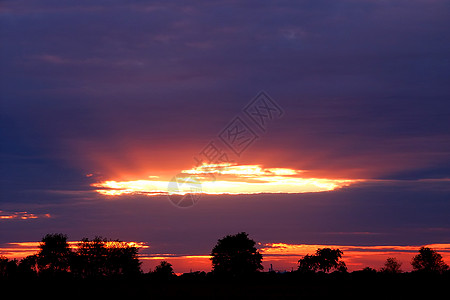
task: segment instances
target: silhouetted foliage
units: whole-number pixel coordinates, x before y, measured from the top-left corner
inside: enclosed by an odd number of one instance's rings
[[[345,264],[341,261],[338,260],[341,259],[343,252],[338,249],[322,248],[317,250],[316,255],[319,259],[318,261],[319,267],[319,269],[325,272],[329,272],[331,269],[340,270],[346,269]]]
[[[449,269],[449,267],[443,260],[441,255],[434,250],[427,247],[420,247],[419,254],[415,256],[412,260],[411,264],[414,270],[416,271],[441,273]]]
[[[257,250],[255,246],[256,242],[249,238],[247,233],[242,232],[234,235],[228,235],[221,239],[219,239],[216,245],[211,252],[211,257],[214,274],[238,276],[251,274],[263,269],[262,263],[262,255]]]
[[[30,283],[39,288],[41,283],[52,282],[56,279],[62,278],[60,289],[62,294],[71,282],[92,284],[87,288],[97,287],[99,283],[114,282],[108,286],[118,291],[122,288],[114,283],[139,282],[141,280],[77,280],[81,278],[86,279],[111,278],[128,278],[137,276],[157,281],[156,287],[173,285],[183,281],[192,284],[213,289],[223,281],[227,284],[238,283],[242,280],[222,280],[229,278],[245,279],[246,284],[257,284],[258,290],[268,284],[274,287],[281,283],[284,287],[294,283],[291,292],[297,291],[297,283],[304,282],[303,288],[312,284],[317,288],[311,290],[312,295],[322,287],[340,288],[340,284],[352,284],[363,292],[371,285],[393,287],[393,283],[398,284],[420,286],[424,284],[436,286],[441,283],[448,283],[450,272],[443,272],[449,269],[438,252],[423,246],[411,262],[416,272],[401,273],[401,263],[395,258],[389,257],[379,272],[369,267],[348,274],[345,263],[341,260],[343,253],[340,249],[320,248],[312,255],[308,254],[299,260],[299,270],[305,272],[256,272],[262,269],[262,256],[255,247],[256,243],[248,237],[245,232],[220,238],[211,253],[214,272],[207,273],[198,271],[183,274],[179,276],[175,275],[172,265],[166,261],[162,261],[153,271],[141,276],[140,263],[138,257],[138,249],[131,243],[97,237],[91,240],[84,238],[75,246],[70,247],[64,234],[48,234],[41,241],[38,254],[28,256],[18,261],[0,255],[0,279],[4,282]],[[428,295],[429,289],[423,289],[424,295]],[[37,278],[36,280],[19,281],[19,280]],[[222,291],[229,291],[228,284]],[[115,296],[115,292],[110,292],[111,296]],[[403,294],[404,289],[397,289]],[[249,274],[254,276],[242,277]],[[39,280],[49,278],[53,280]],[[181,284],[179,287],[188,286]]]
[[[319,270],[327,273],[333,270],[341,272],[346,272],[347,270],[345,263],[346,262],[340,261],[343,253],[340,249],[323,248],[319,248],[314,255],[306,255],[297,262],[299,262],[299,266],[298,270],[302,272],[315,272]]]
[[[174,276],[173,267],[172,269],[172,264],[171,264],[166,261],[161,261],[159,265],[155,267],[155,269],[152,273],[153,277],[159,279],[169,279]]]
[[[5,257],[0,257],[0,277],[11,277],[16,274],[22,278],[45,277],[53,277],[61,275],[85,278],[118,277],[130,277],[140,275],[141,271],[140,267],[141,263],[138,258],[138,248],[120,240],[109,241],[105,238],[97,237],[92,240],[85,238],[78,244],[74,251],[70,247],[67,241],[67,236],[62,234],[47,234],[42,240],[39,246],[39,252],[35,255],[28,256],[24,258],[19,262],[16,260],[9,260]]]
[[[180,279],[193,280],[205,280],[207,277],[207,273],[204,271],[193,271],[195,272],[184,273],[179,276]]]
[[[370,267],[367,267],[363,268],[360,272],[366,273],[370,273],[372,274],[377,273],[376,269],[374,269]]]
[[[129,277],[138,275],[142,273],[140,267],[141,263],[138,257],[138,248],[134,246],[131,246],[127,243],[119,240],[116,240],[108,242],[108,250],[109,258],[108,263],[110,264],[109,273],[111,275],[119,275]]]
[[[17,271],[17,265],[18,263],[16,259],[13,259],[11,260],[3,256],[0,256],[0,278],[9,278],[14,277]]]
[[[83,238],[71,259],[71,269],[75,275],[84,278],[94,278],[120,276],[134,276],[140,274],[140,263],[138,259],[138,249],[121,241],[109,241],[105,238],[100,237],[96,237],[90,241],[88,238]]]
[[[385,262],[384,266],[380,271],[385,273],[396,274],[400,273],[402,272],[401,267],[402,263],[397,260],[396,258],[392,257],[388,257]]]
[[[9,260],[8,258],[4,256],[0,256],[0,276],[1,278],[5,278],[6,277],[8,273],[7,266]]]
[[[302,272],[316,272],[318,269],[318,260],[317,256],[308,254],[298,261],[299,263],[299,265],[298,270]]]
[[[20,260],[19,264],[18,265],[18,275],[24,278],[33,278],[37,276],[38,269],[37,260],[37,255],[30,255]]]
[[[42,240],[39,246],[40,250],[37,256],[37,263],[39,271],[43,274],[48,274],[46,275],[54,274],[52,275],[68,272],[70,269],[70,259],[72,255],[72,252],[67,241],[67,236],[63,234],[47,234]]]

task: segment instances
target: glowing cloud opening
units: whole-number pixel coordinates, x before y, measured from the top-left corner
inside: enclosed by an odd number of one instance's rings
[[[304,193],[330,191],[347,186],[360,180],[342,179],[308,178],[301,177],[304,171],[285,168],[264,168],[259,165],[214,164],[213,164],[206,164],[187,170],[182,170],[176,180],[182,180],[184,184],[178,185],[176,189],[168,189],[169,181],[160,180],[158,176],[149,176],[149,179],[141,180],[121,181],[109,180],[92,184],[101,195],[114,196],[130,194],[161,195],[177,194],[184,195],[190,193],[215,194],[248,194],[271,193]]]

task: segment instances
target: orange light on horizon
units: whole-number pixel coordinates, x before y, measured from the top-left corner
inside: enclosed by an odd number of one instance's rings
[[[259,243],[257,247],[260,252],[263,256],[263,262],[264,270],[268,270],[271,263],[274,269],[280,271],[289,271],[298,267],[298,260],[307,254],[314,254],[318,248],[338,248],[343,251],[342,259],[346,264],[350,271],[362,270],[365,266],[377,269],[381,268],[388,257],[395,257],[401,262],[403,271],[412,271],[410,263],[413,257],[417,254],[421,246],[412,246],[408,245],[404,246],[393,245],[373,246],[305,244],[269,243],[261,244]],[[197,255],[165,253],[156,253],[152,254],[145,251],[139,254],[139,258],[143,263],[143,270],[146,271],[153,268],[163,260],[170,262],[177,273],[181,273],[193,271],[210,271],[212,267],[211,264],[210,255],[202,254]],[[20,242],[16,243],[8,243],[4,247],[0,247],[0,254],[12,259],[14,258],[19,259],[31,255],[36,254],[39,249],[40,242]],[[447,263],[450,263],[450,244],[430,244],[422,246],[431,248],[439,252]],[[130,246],[146,249],[150,247],[144,242],[125,242]],[[69,241],[69,246],[74,250],[78,245],[79,241]],[[110,246],[113,247],[114,241],[110,241]]]
[[[103,195],[114,196],[129,194],[162,195],[175,194],[201,193],[214,195],[223,194],[249,194],[272,193],[302,193],[330,191],[347,186],[351,184],[363,180],[345,179],[307,178],[301,175],[305,171],[286,168],[264,168],[259,165],[214,164],[213,164],[202,164],[204,165],[187,170],[181,170],[179,178],[184,178],[186,184],[178,186],[176,190],[167,189],[170,181],[163,181],[157,176],[149,176],[149,179],[141,180],[121,181],[109,180],[97,183],[93,183],[92,186],[98,188],[96,192]],[[154,180],[155,177],[159,179]]]
[[[365,267],[370,267],[378,269],[381,268],[388,257],[396,257],[402,264],[402,270],[407,271],[413,270],[410,264],[412,259],[417,253],[421,246],[399,246],[395,245],[377,246],[359,246],[337,245],[322,245],[300,244],[268,243],[260,246],[259,250],[262,254],[264,258],[264,264],[267,265],[271,263],[280,267],[285,270],[289,270],[298,266],[298,260],[306,254],[314,254],[318,248],[337,248],[343,251],[342,259],[346,264],[350,271],[360,270]],[[423,246],[431,248],[439,252],[445,261],[450,262],[450,244],[431,244]]]
[[[41,245],[41,242],[13,242],[5,244],[3,247],[0,247],[0,256],[2,255],[12,259],[19,259],[23,258],[27,256],[36,254],[39,250],[39,246]],[[132,241],[130,242],[123,242],[129,247],[135,247],[141,249],[146,249],[151,247],[144,242],[136,242]],[[68,241],[69,247],[74,250],[78,248],[80,241]],[[106,241],[106,247],[114,247],[118,242],[116,241]]]

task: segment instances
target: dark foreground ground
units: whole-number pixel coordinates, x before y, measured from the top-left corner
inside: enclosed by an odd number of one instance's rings
[[[430,274],[402,274],[395,276],[389,276],[377,274],[347,274],[336,276],[329,275],[321,276],[289,276],[284,275],[262,276],[260,278],[227,280],[215,278],[205,278],[160,280],[147,278],[127,279],[90,280],[62,279],[4,280],[0,281],[1,294],[0,299],[20,299],[40,297],[47,299],[132,299],[193,299],[277,299],[285,298],[302,299],[327,299],[344,297],[348,299],[449,299],[450,278],[448,274],[438,276]]]

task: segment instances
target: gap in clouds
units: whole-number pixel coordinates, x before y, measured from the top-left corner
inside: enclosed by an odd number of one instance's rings
[[[147,179],[128,181],[123,181],[107,180],[103,182],[90,184],[97,189],[95,190],[100,194],[108,196],[117,196],[129,194],[160,195],[167,195],[173,193],[184,195],[190,193],[213,194],[252,194],[275,193],[301,193],[329,191],[344,187],[362,180],[340,179],[312,178],[305,178],[302,174],[304,171],[285,168],[264,168],[259,165],[243,165],[224,163],[226,164],[204,164],[189,170],[183,170],[177,176],[177,180],[186,184],[179,186],[176,191],[168,189],[169,183],[175,179],[163,181],[157,175],[147,176],[152,179]],[[195,186],[196,190],[192,190]]]

